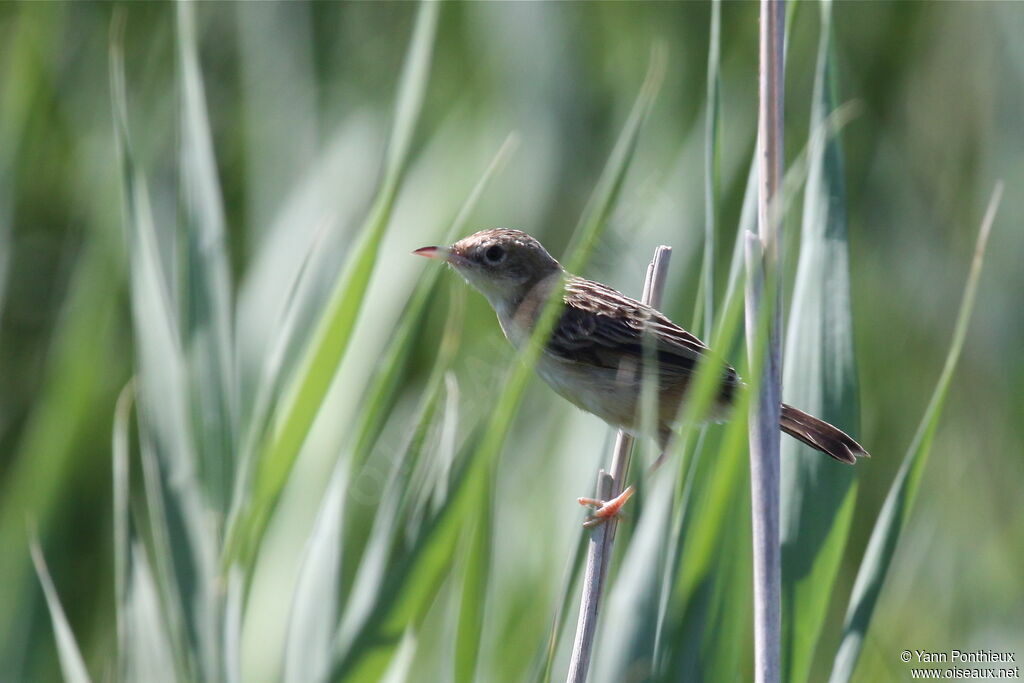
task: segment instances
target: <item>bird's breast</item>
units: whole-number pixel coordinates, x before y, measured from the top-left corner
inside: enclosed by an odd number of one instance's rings
[[[535,370],[547,384],[560,395],[578,407],[599,417],[610,424],[630,429],[635,425],[637,418],[637,403],[640,393],[640,383],[631,377],[627,379],[614,370],[568,361],[548,353],[542,353]]]

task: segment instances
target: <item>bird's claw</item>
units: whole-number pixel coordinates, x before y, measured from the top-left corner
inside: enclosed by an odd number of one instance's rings
[[[578,502],[582,505],[596,508],[594,512],[582,525],[586,528],[593,528],[605,523],[610,519],[618,516],[622,507],[634,493],[634,487],[630,486],[617,496],[609,500],[605,501],[598,499],[582,497],[578,498]]]

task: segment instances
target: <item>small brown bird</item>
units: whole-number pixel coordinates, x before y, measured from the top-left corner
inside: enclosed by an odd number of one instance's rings
[[[595,414],[609,424],[635,434],[641,431],[640,398],[643,378],[649,375],[658,378],[657,438],[662,451],[666,449],[690,381],[708,349],[698,338],[681,328],[658,311],[607,286],[568,274],[537,240],[522,231],[505,229],[479,231],[447,247],[422,247],[415,254],[445,261],[488,299],[508,340],[519,349],[530,337],[545,302],[560,288],[563,308],[535,370],[558,393],[583,410]],[[842,430],[784,403],[779,428],[789,435],[843,463],[854,464],[857,457],[869,454]],[[722,381],[709,419],[725,420],[742,384],[733,367],[723,366]],[[598,504],[597,519],[613,516],[632,493],[631,486],[611,502],[580,499],[584,504]],[[647,359],[656,359],[656,372],[638,372],[645,361],[645,343]]]

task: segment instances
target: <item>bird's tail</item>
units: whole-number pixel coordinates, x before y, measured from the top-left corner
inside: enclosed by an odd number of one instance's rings
[[[847,434],[834,426],[786,404],[781,405],[780,429],[793,437],[841,462],[854,465],[857,457],[870,457],[866,450]]]

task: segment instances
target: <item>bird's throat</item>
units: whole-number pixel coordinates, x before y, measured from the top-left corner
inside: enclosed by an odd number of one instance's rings
[[[561,287],[564,280],[563,273],[558,270],[528,286],[524,286],[517,295],[507,297],[498,302],[491,302],[505,336],[515,348],[520,349],[529,339],[546,302],[556,286]]]

